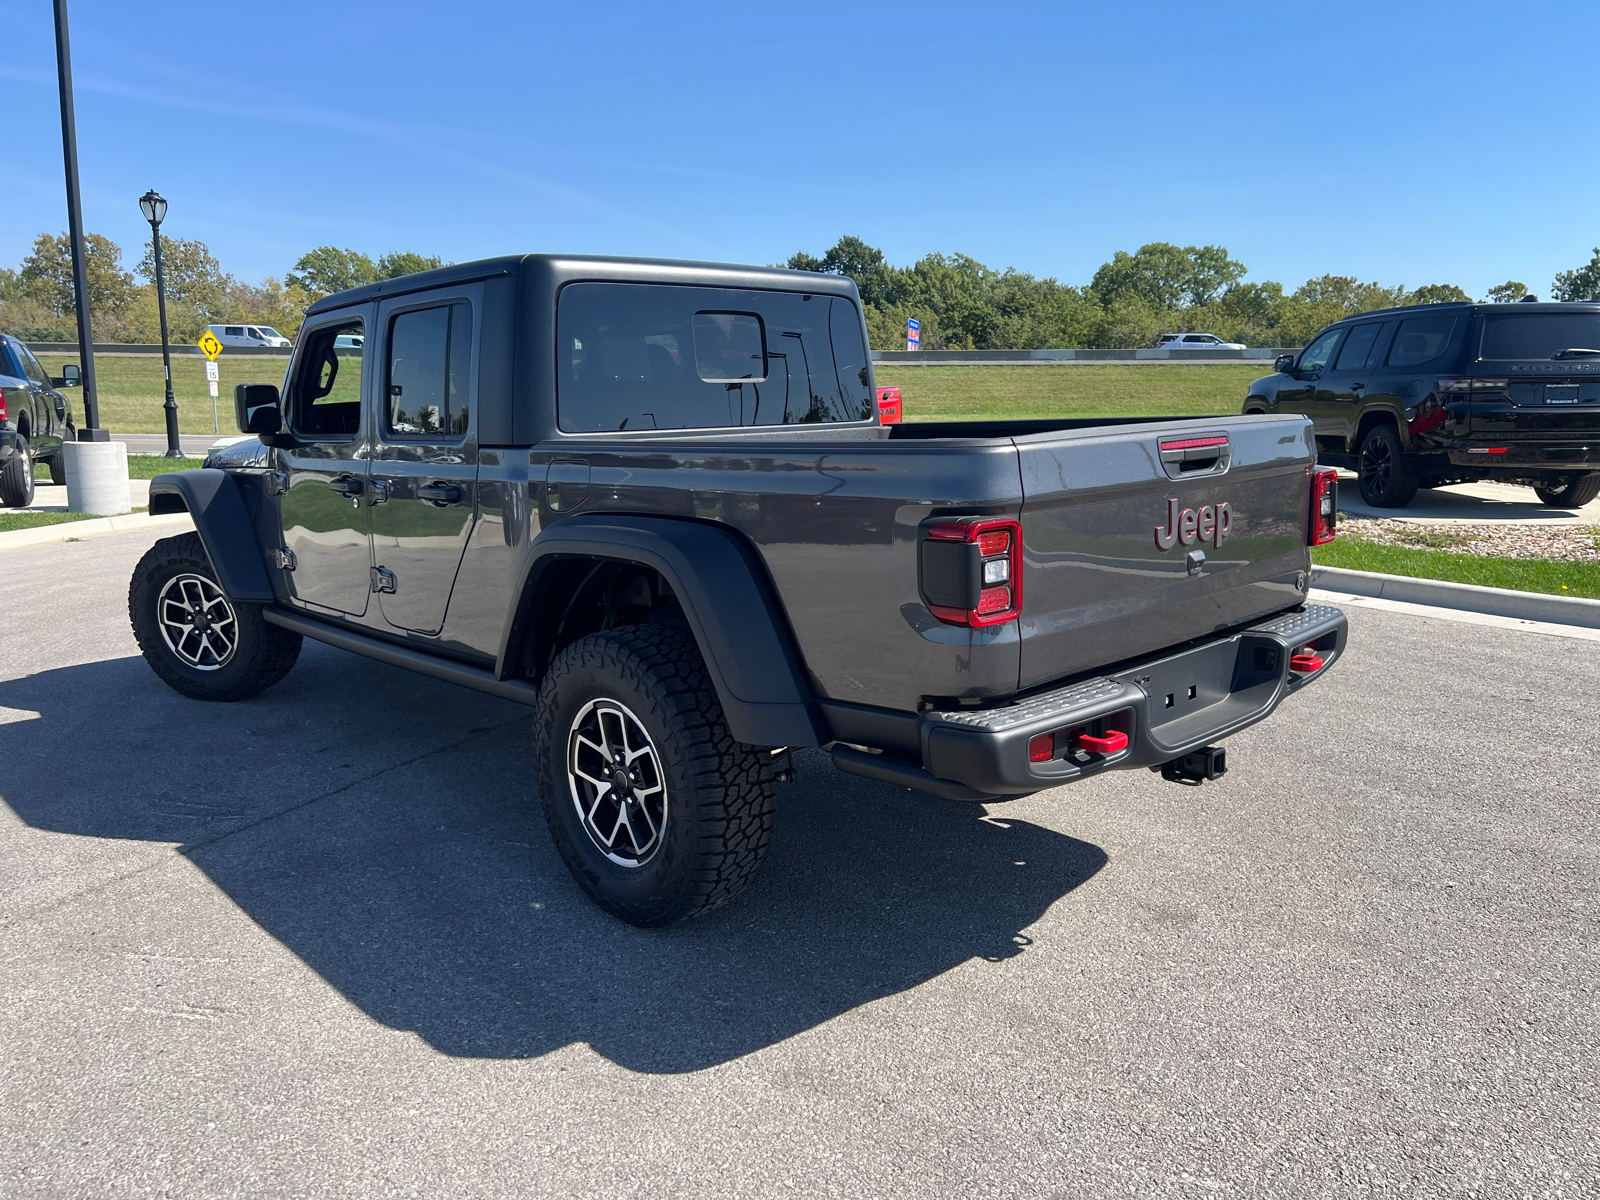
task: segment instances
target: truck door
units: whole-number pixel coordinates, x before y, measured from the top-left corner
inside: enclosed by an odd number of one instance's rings
[[[454,583],[475,518],[478,457],[475,425],[474,300],[482,293],[480,284],[449,292],[406,297],[381,304],[383,371],[376,415],[370,486],[373,581],[385,623],[398,629],[425,634],[440,632]]]
[[[365,369],[365,349],[334,345],[337,338],[361,334],[372,319],[373,305],[364,305],[323,318],[313,318],[303,333],[284,401],[286,423],[296,445],[278,450],[278,463],[288,482],[280,503],[284,547],[295,556],[290,578],[295,600],[308,607],[359,617],[366,612],[370,586],[367,486],[369,437],[364,419],[371,371]]]

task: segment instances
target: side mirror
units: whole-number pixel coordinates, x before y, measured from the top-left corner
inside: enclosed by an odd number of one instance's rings
[[[283,426],[279,405],[280,400],[277,387],[269,384],[238,384],[234,391],[237,425],[243,434],[277,434]]]
[[[1274,362],[1274,371],[1277,373],[1291,373],[1296,356],[1289,354],[1277,356]]]
[[[58,378],[52,378],[51,382],[53,387],[76,387],[81,386],[81,377],[79,364],[73,363],[67,363],[62,366],[62,375]]]

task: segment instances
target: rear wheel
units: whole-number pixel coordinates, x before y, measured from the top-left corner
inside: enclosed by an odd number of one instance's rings
[[[734,741],[692,635],[681,629],[637,624],[584,637],[558,654],[543,682],[535,719],[536,780],[553,840],[577,883],[607,912],[637,926],[660,926],[697,915],[734,899],[751,880],[771,841],[775,780],[766,753]]]
[[[32,451],[27,439],[23,434],[17,433],[15,444],[15,451],[0,468],[0,502],[9,507],[25,507],[32,504],[35,492]]]
[[[136,566],[129,589],[129,613],[136,639],[150,668],[173,689],[194,699],[232,701],[250,698],[281,680],[294,666],[302,645],[301,635],[265,622],[260,605],[234,602],[223,593],[198,534],[188,533],[156,542]]]
[[[1393,425],[1381,424],[1371,429],[1361,443],[1358,466],[1360,494],[1365,502],[1375,507],[1403,507],[1410,503],[1418,489],[1418,480],[1405,470],[1402,445]]]
[[[1586,475],[1568,477],[1556,486],[1535,486],[1534,490],[1542,504],[1552,507],[1575,508],[1586,505],[1600,495],[1600,472]]]
[[[54,485],[61,486],[66,484],[67,480],[63,453],[59,451],[45,460],[49,472],[50,482]]]

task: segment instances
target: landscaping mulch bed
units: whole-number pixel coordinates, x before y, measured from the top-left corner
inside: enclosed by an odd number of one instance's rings
[[[1600,526],[1517,525],[1494,523],[1418,523],[1356,517],[1341,512],[1338,527],[1339,536],[1387,545],[1436,550],[1488,557],[1573,562],[1600,562]]]

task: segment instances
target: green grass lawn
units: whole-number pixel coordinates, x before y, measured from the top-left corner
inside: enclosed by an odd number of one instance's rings
[[[1270,372],[1270,363],[1212,364],[1128,363],[1033,366],[960,366],[914,367],[881,365],[874,372],[878,386],[900,386],[906,420],[943,420],[977,418],[1032,418],[1098,416],[1195,416],[1240,413],[1250,381]]]
[[[159,433],[165,431],[163,361],[157,356],[95,355],[101,426],[117,433]],[[174,394],[178,406],[180,432],[209,435],[213,430],[212,403],[205,376],[206,359],[197,355],[181,355],[172,358]],[[240,382],[261,382],[281,385],[287,357],[228,355],[226,351],[219,358],[219,395],[217,399],[217,426],[221,434],[237,433],[233,413],[233,386]],[[43,355],[38,356],[42,365],[55,376],[65,361],[78,362],[77,355]],[[67,390],[76,424],[84,424],[81,391]]]
[[[1270,371],[1269,363],[1187,364],[1153,363],[1028,366],[882,367],[875,372],[878,384],[900,386],[907,420],[1118,415],[1208,415],[1240,412],[1249,382]],[[95,358],[103,426],[115,432],[156,434],[165,430],[161,358],[100,355]],[[203,357],[183,356],[173,358],[173,377],[181,432],[195,434],[212,433],[211,401],[206,386]],[[232,432],[232,388],[241,381],[281,384],[286,358],[227,355],[219,357],[218,425],[222,433]],[[53,373],[77,356],[43,355],[40,361]],[[81,425],[81,395],[70,393]]]
[[[130,454],[127,459],[129,479],[150,479],[161,474],[201,467],[204,460],[200,458],[169,459],[158,455]],[[49,468],[43,464],[35,464],[35,477],[37,482],[49,482]]]
[[[1341,537],[1330,544],[1312,549],[1313,561],[1319,565],[1557,595],[1600,598],[1600,563],[1498,558],[1394,546]]]
[[[94,514],[62,512],[10,512],[0,511],[0,532],[4,532],[50,525],[91,518]]]

